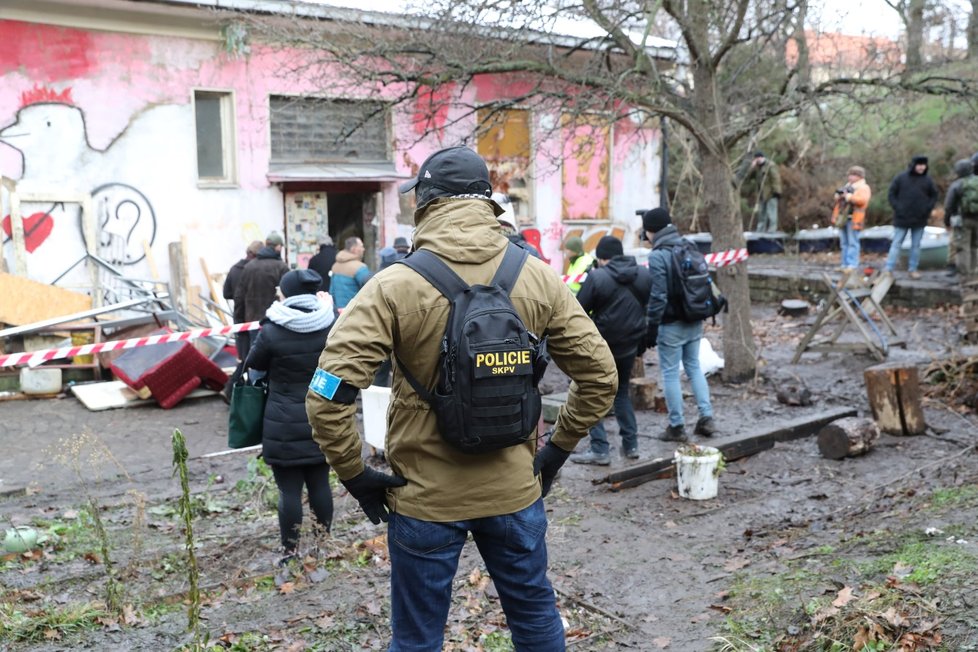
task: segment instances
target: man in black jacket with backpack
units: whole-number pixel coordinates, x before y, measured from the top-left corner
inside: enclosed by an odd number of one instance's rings
[[[649,269],[652,279],[652,288],[648,305],[648,346],[658,346],[663,391],[669,415],[669,424],[659,438],[666,441],[686,441],[682,391],[680,383],[679,368],[681,361],[697,404],[699,417],[693,434],[712,436],[715,430],[709,387],[699,364],[699,349],[703,331],[703,318],[687,320],[683,308],[684,299],[681,295],[673,249],[685,245],[667,210],[656,208],[643,213],[643,227],[654,248],[649,255]]]
[[[637,265],[634,256],[624,256],[622,242],[610,234],[601,238],[595,250],[596,266],[589,272],[578,293],[577,299],[586,312],[590,314],[599,332],[607,343],[615,360],[619,381],[613,404],[613,408],[622,441],[622,454],[629,459],[637,459],[639,455],[637,441],[637,425],[629,394],[629,380],[634,361],[647,330],[645,314],[651,287],[651,280],[648,270]],[[581,464],[610,465],[609,444],[603,421],[599,420],[589,431],[590,447],[585,451],[571,455],[570,461]]]

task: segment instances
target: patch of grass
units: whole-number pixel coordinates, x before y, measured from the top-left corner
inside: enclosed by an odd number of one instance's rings
[[[910,571],[903,579],[908,582],[924,585],[932,584],[943,577],[954,575],[964,575],[973,576],[978,573],[978,558],[959,545],[942,541],[927,540],[907,542],[896,551],[859,565],[866,572],[874,572],[883,575],[892,573],[898,565]]]
[[[479,640],[485,652],[511,652],[515,649],[512,642],[510,634],[502,631],[497,630],[481,636]]]
[[[0,603],[0,640],[24,642],[35,642],[57,640],[101,627],[97,619],[111,616],[102,605],[91,603],[71,604],[59,607],[41,608],[26,610],[10,603]]]
[[[931,496],[931,502],[933,506],[940,507],[952,505],[956,505],[978,501],[978,486],[972,485],[966,485],[959,487],[954,487],[935,490]]]

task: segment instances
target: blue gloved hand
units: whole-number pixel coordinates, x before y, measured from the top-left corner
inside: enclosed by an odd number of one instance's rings
[[[535,455],[533,467],[534,475],[541,476],[542,493],[541,497],[545,497],[549,492],[553,482],[562,466],[569,457],[570,452],[566,451],[559,447],[551,441],[548,441],[546,445]]]
[[[362,473],[347,480],[340,480],[346,489],[356,498],[361,507],[372,523],[377,524],[388,521],[388,507],[386,503],[386,489],[405,486],[407,482],[404,478],[394,475],[385,474],[370,467],[366,467]]]

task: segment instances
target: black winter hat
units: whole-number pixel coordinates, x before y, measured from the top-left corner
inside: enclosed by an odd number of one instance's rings
[[[654,208],[643,213],[643,227],[645,231],[656,233],[672,223],[669,212],[663,208]]]
[[[287,298],[293,296],[301,294],[315,294],[320,288],[322,281],[320,274],[313,270],[309,269],[301,269],[287,272],[280,281],[279,286],[282,295]]]
[[[474,151],[466,147],[454,147],[436,151],[426,159],[419,168],[417,177],[401,185],[399,189],[402,194],[418,187],[419,193],[423,186],[434,187],[451,195],[472,194],[484,195],[488,200],[492,195],[488,169],[483,159]]]
[[[623,246],[621,241],[617,238],[610,235],[606,235],[601,238],[598,243],[595,252],[596,259],[609,260],[617,256],[623,255]]]
[[[758,150],[757,152],[756,150],[753,156],[755,158],[766,158],[764,153],[763,152],[763,151]]]

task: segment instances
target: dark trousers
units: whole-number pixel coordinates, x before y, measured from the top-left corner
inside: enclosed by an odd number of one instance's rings
[[[282,546],[287,555],[294,553],[297,547],[303,518],[302,491],[303,485],[307,488],[309,504],[319,524],[328,531],[330,530],[333,511],[333,504],[329,480],[329,465],[323,464],[296,466],[271,465],[276,484],[279,490],[278,515]]]

